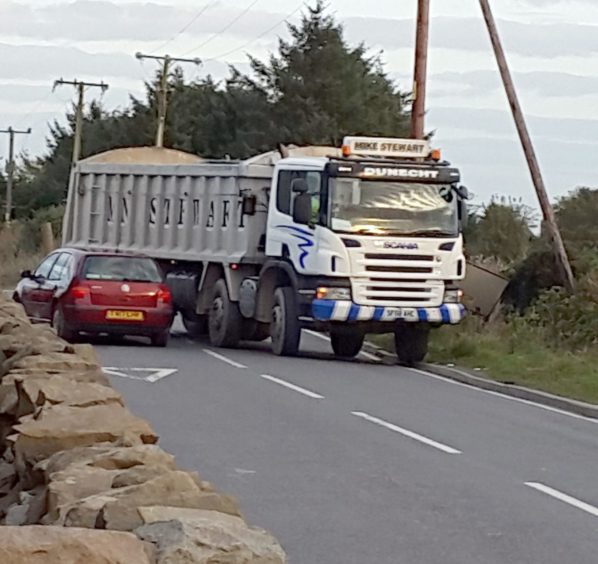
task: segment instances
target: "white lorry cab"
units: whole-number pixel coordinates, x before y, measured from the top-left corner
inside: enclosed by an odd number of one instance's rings
[[[352,357],[358,354],[368,333],[394,333],[398,358],[409,365],[425,359],[430,328],[457,323],[465,316],[457,283],[466,276],[461,229],[467,217],[467,190],[460,185],[460,172],[442,160],[426,141],[378,138],[346,137],[342,149],[326,147],[285,148],[242,161],[205,159],[164,149],[120,149],[79,161],[72,172],[63,231],[63,245],[142,253],[158,260],[166,274],[176,308],[190,333],[207,332],[213,346],[236,346],[241,340],[264,340],[271,336],[273,352],[280,355],[296,355],[303,327],[328,333],[336,356]]]

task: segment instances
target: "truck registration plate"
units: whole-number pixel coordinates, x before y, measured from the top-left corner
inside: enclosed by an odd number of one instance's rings
[[[400,308],[385,308],[382,317],[382,321],[392,321],[400,319],[413,320],[417,320],[417,313],[414,309]]]
[[[107,320],[128,321],[144,321],[144,313],[140,311],[114,310],[108,310],[105,316]]]

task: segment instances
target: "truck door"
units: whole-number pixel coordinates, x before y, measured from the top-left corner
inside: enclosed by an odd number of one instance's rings
[[[320,205],[320,194],[322,173],[318,170],[308,170],[304,169],[280,169],[277,174],[275,195],[270,205],[266,251],[266,255],[282,257],[287,254],[298,272],[305,273],[317,273],[317,235]],[[296,225],[293,220],[293,208],[295,199],[298,194],[293,191],[293,185],[296,180],[303,180],[307,186],[311,201],[312,220],[310,225]]]

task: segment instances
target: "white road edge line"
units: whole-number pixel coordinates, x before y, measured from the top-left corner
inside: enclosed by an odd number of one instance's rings
[[[325,341],[330,342],[330,338],[326,335],[317,332],[312,330],[306,329],[305,332],[313,336]],[[360,351],[359,355],[370,360],[376,361],[380,362],[380,358],[372,354],[365,351]]]
[[[538,403],[533,401],[515,397],[491,390],[488,390],[431,373],[424,370],[412,368],[405,369],[442,381],[446,383],[463,387],[479,392],[484,393],[508,400],[539,408],[548,411],[573,418],[593,423],[598,425],[598,420],[550,406]],[[466,374],[458,370],[452,369],[459,373]]]
[[[280,385],[300,393],[304,395],[313,399],[324,399],[324,396],[311,391],[286,381],[266,374],[262,374],[261,377],[262,378]]]
[[[580,500],[552,488],[541,483],[533,482],[525,482],[525,485],[570,505],[576,508],[586,512],[594,516],[598,517],[598,508]]]
[[[246,369],[246,366],[231,359],[227,357],[209,349],[202,349],[205,353],[213,357],[234,367],[241,369]]]
[[[462,454],[462,452],[452,447],[443,444],[388,422],[363,412],[352,412],[352,414],[363,419],[381,426],[415,440],[449,454]]]

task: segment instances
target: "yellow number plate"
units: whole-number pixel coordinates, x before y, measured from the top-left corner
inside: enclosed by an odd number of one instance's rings
[[[106,320],[131,321],[144,321],[144,313],[137,311],[111,310],[106,311]]]

